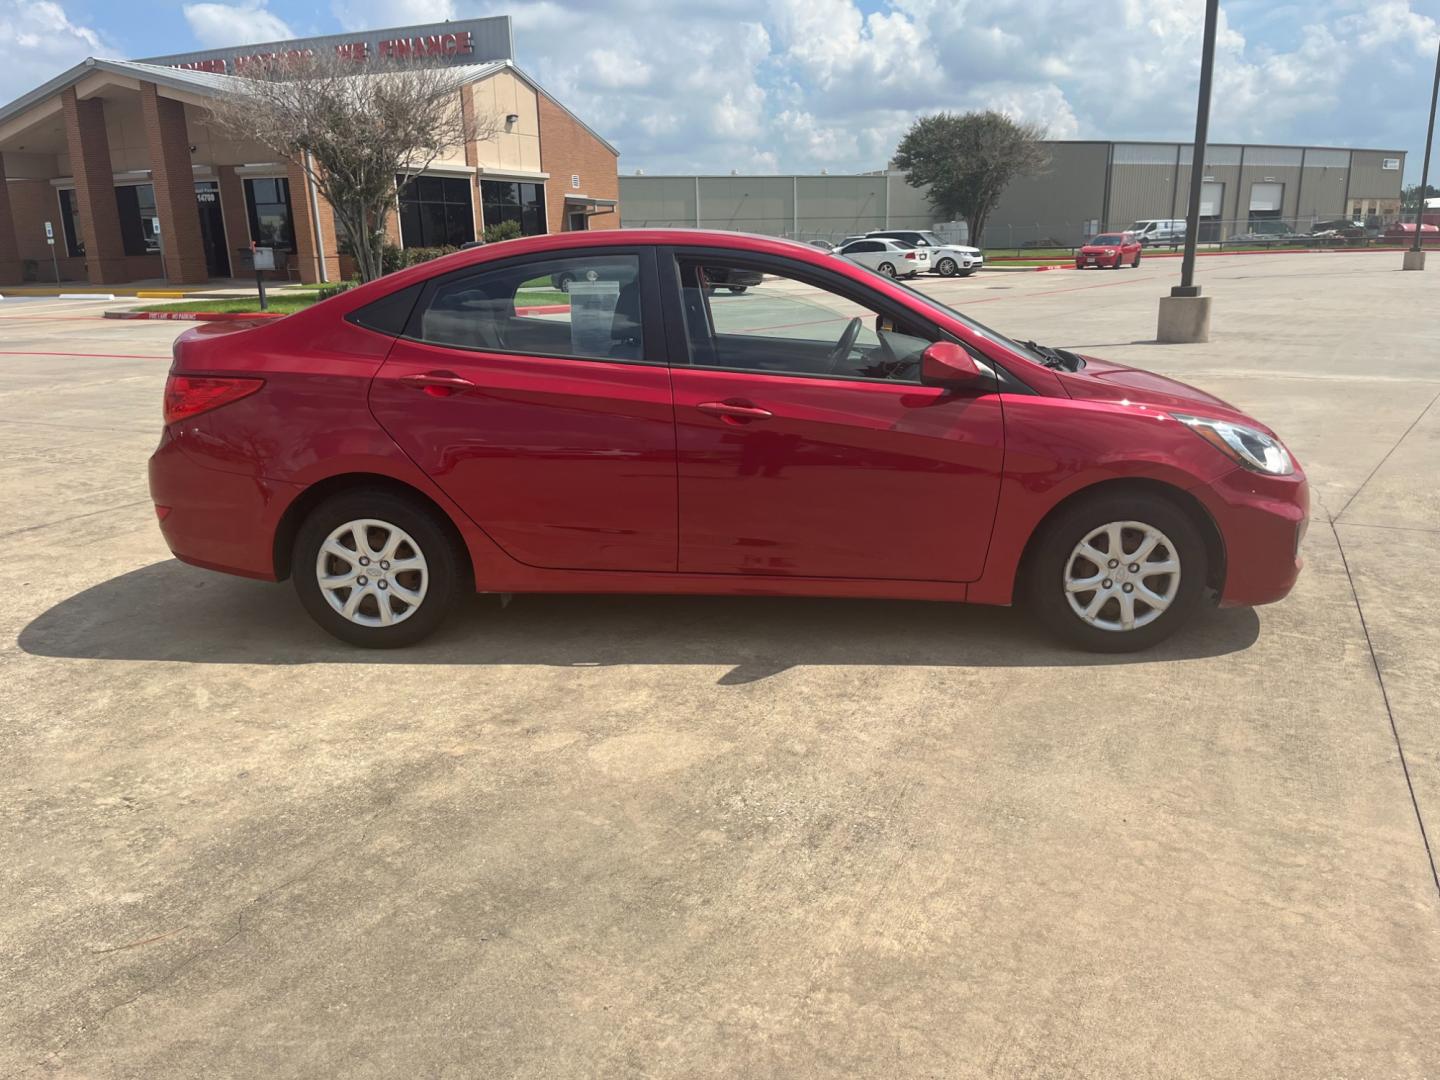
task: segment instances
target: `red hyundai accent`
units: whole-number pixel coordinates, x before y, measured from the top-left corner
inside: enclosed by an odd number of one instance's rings
[[[688,593],[912,598],[1006,605],[1024,598],[1047,627],[1080,646],[1113,652],[1151,646],[1185,623],[1207,595],[1228,606],[1279,601],[1296,581],[1308,503],[1305,477],[1275,433],[1219,399],[1156,374],[1001,335],[909,287],[800,243],[731,233],[652,230],[551,235],[485,246],[399,272],[272,323],[208,324],[179,337],[165,394],[165,430],[150,463],[150,488],[167,544],[184,562],[264,580],[294,579],[302,603],[327,631],[358,646],[405,646],[431,633],[466,592]],[[727,282],[759,282],[736,294]]]
[[[1118,270],[1123,266],[1139,267],[1143,246],[1133,232],[1123,232],[1097,235],[1076,251],[1076,269],[1108,267]]]

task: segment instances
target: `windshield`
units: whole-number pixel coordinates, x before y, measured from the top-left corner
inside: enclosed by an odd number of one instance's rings
[[[1103,246],[1112,245],[1119,245],[1123,242],[1122,237],[1118,234],[1104,234],[1094,237],[1090,242],[1091,245]]]
[[[897,247],[903,249],[913,249],[917,246],[907,241],[897,239],[890,242]]]
[[[903,280],[893,279],[891,283],[905,289],[929,307],[940,312],[961,323],[974,333],[986,340],[999,345],[1024,358],[1037,364],[1044,365],[1046,359],[1033,350],[980,323],[952,308]]]
[[[946,246],[946,242],[932,232],[925,232],[920,234],[923,241],[928,245],[937,247]]]
[[[1139,232],[1144,231],[1147,225],[1152,223],[1145,221],[1137,221],[1130,226],[1130,231]]]

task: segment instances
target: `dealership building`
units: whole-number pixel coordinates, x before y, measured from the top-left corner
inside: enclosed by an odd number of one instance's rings
[[[268,147],[236,141],[212,121],[209,108],[218,97],[240,93],[247,63],[293,54],[336,52],[357,65],[392,61],[453,67],[460,81],[457,107],[476,117],[494,117],[495,136],[457,147],[398,190],[388,238],[402,248],[457,245],[476,238],[485,226],[513,219],[525,234],[618,227],[617,151],[515,64],[510,17],[500,16],[128,61],[90,58],[0,109],[0,284],[53,280],[113,284],[152,280],[193,283],[247,275],[251,245],[273,246],[279,275],[303,282],[338,280],[345,270],[332,212],[297,162],[284,160]]]
[[[625,226],[675,226],[732,229],[809,239],[829,239],[880,228],[929,228],[940,226],[923,189],[912,188],[896,170],[856,175],[634,175],[620,178]],[[1185,217],[1192,166],[1192,144],[1168,142],[1050,141],[1050,166],[1039,176],[1017,179],[1008,187],[988,220],[985,241],[990,246],[1076,244],[1101,231],[1123,228],[1140,219]],[[1201,239],[1218,240],[1250,230],[1261,220],[1281,220],[1302,232],[1319,221],[1348,218],[1386,225],[1399,217],[1404,159],[1403,151],[1329,147],[1217,144],[1206,147],[1202,176]]]

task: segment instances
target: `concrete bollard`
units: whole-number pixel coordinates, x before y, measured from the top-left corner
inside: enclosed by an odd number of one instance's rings
[[[1404,255],[1402,269],[1406,271],[1419,270],[1425,270],[1425,251],[1405,250]]]
[[[1157,332],[1157,341],[1161,343],[1203,343],[1209,341],[1211,296],[1172,296],[1160,298]]]

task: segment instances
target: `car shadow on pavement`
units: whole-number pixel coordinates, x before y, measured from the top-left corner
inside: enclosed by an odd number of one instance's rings
[[[746,684],[795,666],[848,665],[1033,667],[1147,663],[1218,656],[1248,648],[1258,637],[1259,621],[1253,609],[1204,610],[1192,625],[1152,651],[1114,656],[1084,653],[1052,641],[1025,613],[1013,609],[911,601],[696,596],[518,595],[504,608],[496,597],[475,597],[426,643],[396,651],[354,649],[329,637],[304,613],[291,587],[219,575],[167,560],[121,575],[61,601],[28,624],[17,638],[21,650],[34,655],[71,658],[250,664],[358,663],[591,666],[662,664],[728,665],[720,684]]]

